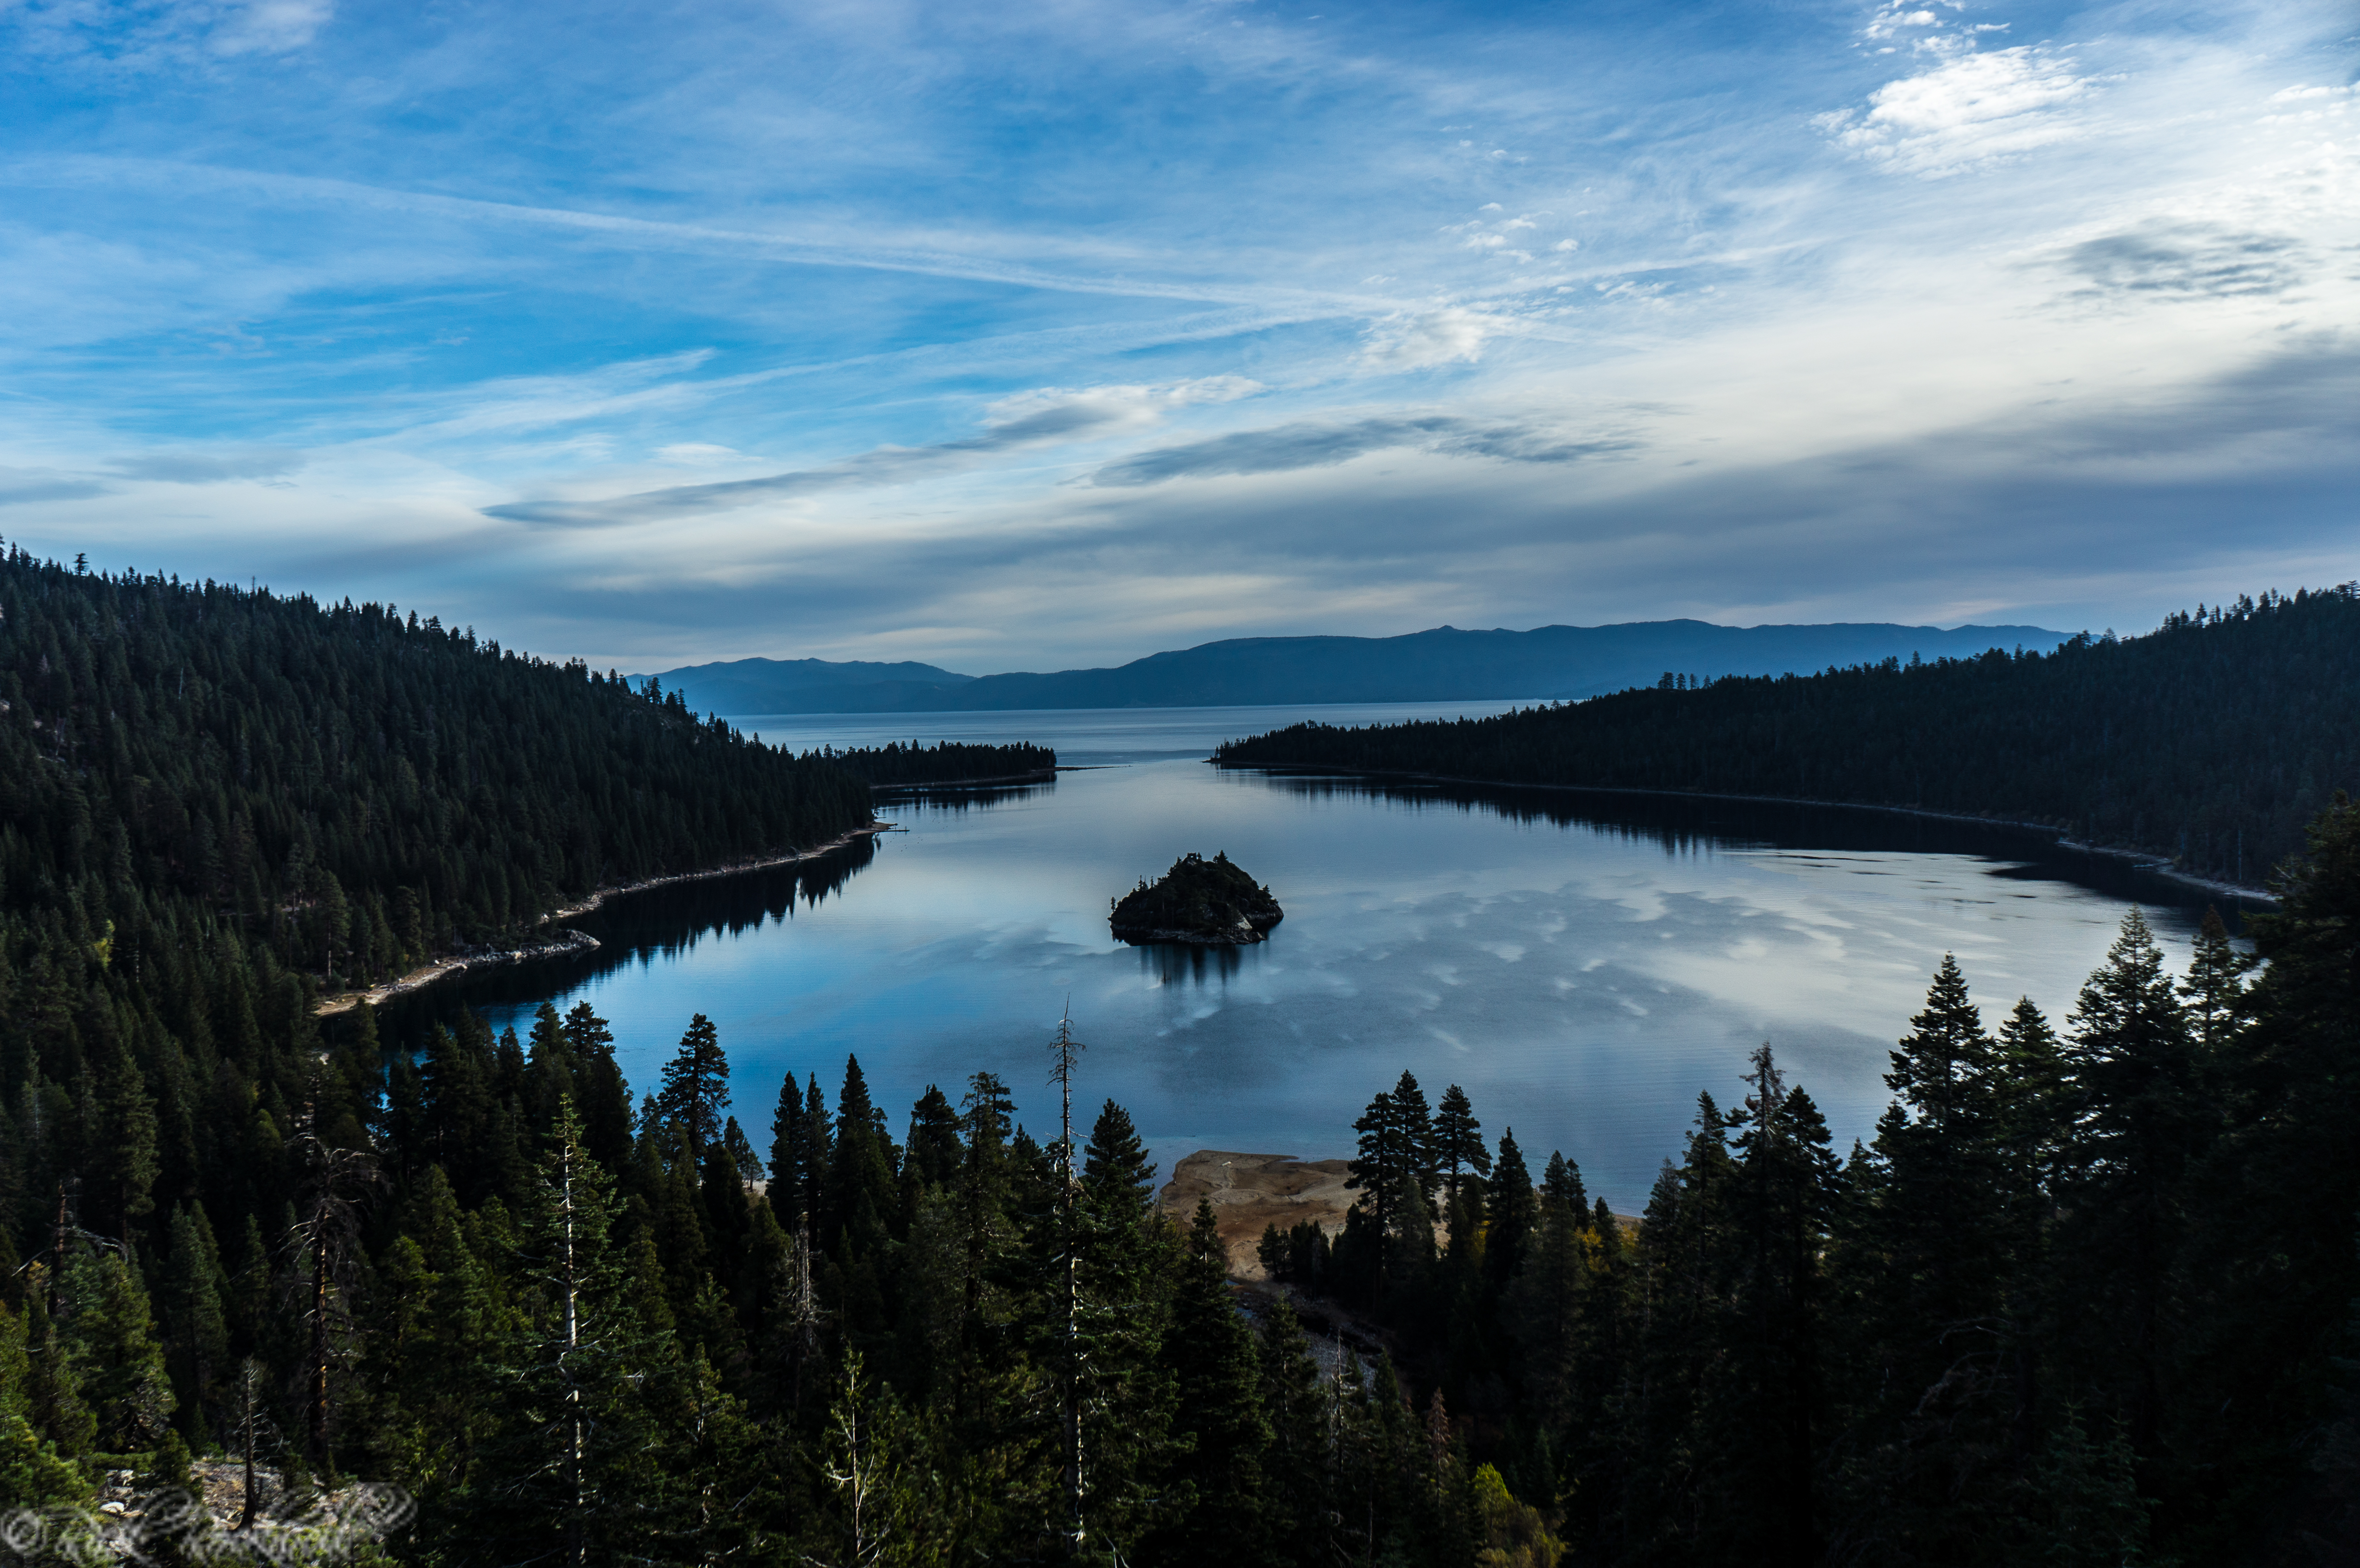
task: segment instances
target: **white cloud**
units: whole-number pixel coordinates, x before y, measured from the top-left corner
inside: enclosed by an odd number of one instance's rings
[[[1370,326],[1360,358],[1363,365],[1389,370],[1406,370],[1479,359],[1485,342],[1505,325],[1500,317],[1455,306],[1425,312],[1395,312]]]
[[[1871,95],[1865,111],[1845,110],[1817,117],[1813,124],[1857,155],[1900,172],[1928,176],[1948,175],[1976,164],[2064,141],[2082,134],[2086,123],[2071,111],[2093,91],[2092,79],[2077,73],[2070,61],[2034,45],[1988,52],[1956,54],[1933,70],[1887,83]]]

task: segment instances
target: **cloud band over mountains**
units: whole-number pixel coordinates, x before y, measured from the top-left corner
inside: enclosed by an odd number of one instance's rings
[[[903,485],[972,469],[1000,454],[1099,438],[1150,422],[1164,409],[1249,396],[1259,384],[1235,378],[1218,384],[1043,392],[1001,407],[1001,419],[978,436],[917,447],[884,447],[828,465],[746,479],[667,487],[601,499],[514,502],[483,507],[486,517],[541,527],[592,528],[646,524],[848,490]],[[1181,479],[1261,474],[1336,465],[1390,448],[1518,463],[1561,463],[1632,453],[1644,444],[1628,434],[1570,440],[1524,423],[1429,414],[1418,417],[1372,417],[1339,424],[1303,421],[1153,450],[1099,467],[1087,477],[1089,485],[1112,489],[1136,488]]]
[[[1333,465],[1386,449],[1415,448],[1439,454],[1530,463],[1559,463],[1633,452],[1643,443],[1633,438],[1561,439],[1517,423],[1484,423],[1457,417],[1437,415],[1419,418],[1371,418],[1339,425],[1303,421],[1264,430],[1236,432],[1179,446],[1148,452],[1098,469],[1089,479],[1093,485],[1112,488],[1141,487],[1185,478],[1258,474]]]

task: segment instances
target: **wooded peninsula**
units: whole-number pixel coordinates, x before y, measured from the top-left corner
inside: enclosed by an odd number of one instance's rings
[[[1884,662],[1806,675],[1732,678],[1668,670],[1653,687],[1484,718],[1346,728],[1310,723],[1220,745],[1213,756],[1219,765],[1423,775],[1477,782],[1730,794],[1917,809],[2045,825],[2081,842],[2144,852],[2196,876],[2253,886],[2302,845],[2305,828],[2339,789],[2360,782],[2360,583],[2180,612],[2143,637],[2076,636],[2049,653],[1994,648],[1974,657]]]

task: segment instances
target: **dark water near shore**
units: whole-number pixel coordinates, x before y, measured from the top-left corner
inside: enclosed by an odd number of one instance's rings
[[[413,1037],[462,1005],[523,1029],[538,1002],[587,1000],[612,1021],[634,1089],[651,1089],[693,1012],[711,1016],[732,1062],[738,1116],[763,1149],[782,1073],[819,1072],[832,1104],[849,1051],[898,1123],[930,1082],[953,1094],[979,1067],[1005,1077],[1036,1133],[1055,1121],[1043,1045],[1066,1005],[1085,1042],[1081,1093],[1126,1104],[1164,1164],[1200,1146],[1328,1156],[1349,1152],[1350,1120],[1406,1067],[1434,1095],[1462,1083],[1491,1136],[1511,1126],[1535,1166],[1560,1147],[1617,1207],[1634,1209],[1707,1089],[1728,1104],[1747,1052],[1766,1040],[1825,1109],[1841,1148],[1873,1131],[1887,1056],[1945,950],[1955,952],[1990,1022],[2024,993],[2060,1021],[2131,902],[2141,902],[2181,964],[2202,899],[2121,863],[2064,852],[2033,835],[1865,811],[1626,796],[1412,787],[1216,770],[1198,760],[1212,741],[1305,715],[1269,709],[751,720],[772,740],[869,744],[892,737],[1032,739],[1096,766],[1046,785],[882,801],[896,831],[804,866],[634,894],[576,923],[605,944],[597,953],[468,976],[385,1008],[389,1038]],[[1186,850],[1224,851],[1273,888],[1287,913],[1267,944],[1216,953],[1128,948],[1107,934],[1109,900]],[[1322,714],[1351,723],[1411,711],[1353,709]]]

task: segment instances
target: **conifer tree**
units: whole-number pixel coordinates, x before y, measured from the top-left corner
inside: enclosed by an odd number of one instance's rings
[[[2144,1568],[2150,1508],[2139,1494],[2133,1448],[2118,1424],[2100,1442],[2092,1440],[2078,1408],[2066,1406],[2034,1465],[2023,1508],[2014,1522],[2012,1545],[2017,1561],[2034,1561],[2061,1568]]]
[[[24,1389],[29,1419],[38,1433],[54,1443],[58,1453],[70,1459],[89,1452],[97,1437],[99,1422],[82,1396],[82,1370],[71,1342],[61,1332],[45,1304],[54,1292],[39,1288],[27,1290],[23,1300],[25,1340],[28,1369]],[[36,1287],[49,1284],[47,1278],[36,1278]]]
[[[1736,1162],[1731,1192],[1736,1257],[1731,1331],[1732,1373],[1713,1413],[1734,1505],[1722,1522],[1732,1556],[1765,1564],[1806,1568],[1821,1560],[1816,1460],[1828,1421],[1821,1374],[1826,1359],[1827,1296],[1822,1261],[1839,1178],[1824,1119],[1800,1084],[1788,1085],[1766,1043],[1756,1051],[1746,1081],[1753,1090],[1732,1118]]]
[[[1700,1560],[1703,1524],[1725,1519],[1729,1500],[1706,1489],[1716,1481],[1715,1451],[1703,1422],[1718,1399],[1731,1329],[1733,1164],[1727,1143],[1727,1122],[1709,1093],[1699,1095],[1699,1112],[1680,1166],[1666,1161],[1650,1192],[1633,1263],[1633,1287],[1645,1305],[1630,1346],[1634,1393],[1625,1410],[1621,1434],[1627,1486],[1619,1505],[1639,1540],[1635,1550],[1676,1560]]]
[[[1084,1186],[1106,1214],[1140,1225],[1152,1212],[1155,1170],[1126,1109],[1110,1099],[1105,1102],[1084,1147],[1080,1178]]]
[[[205,1410],[220,1395],[215,1384],[230,1365],[229,1340],[222,1297],[224,1283],[218,1248],[202,1204],[192,1200],[187,1204],[174,1204],[168,1227],[170,1250],[165,1274],[164,1308],[172,1373],[183,1435],[202,1444],[211,1437]]]
[[[545,1138],[553,1123],[556,1106],[561,1098],[581,1104],[581,1092],[572,1041],[553,1003],[544,1002],[537,1008],[527,1042],[525,1108],[529,1133],[537,1140]]]
[[[1381,1235],[1390,1230],[1395,1195],[1408,1169],[1396,1107],[1391,1092],[1380,1092],[1352,1126],[1358,1136],[1357,1156],[1349,1161],[1346,1187],[1362,1192],[1358,1205],[1371,1214]]]
[[[111,1179],[118,1233],[127,1240],[133,1239],[136,1222],[154,1209],[152,1189],[159,1171],[157,1113],[144,1077],[127,1048],[117,1040],[104,1079],[102,1102],[106,1143],[104,1165]]]
[[[2188,975],[2177,987],[2188,1011],[2195,1043],[2209,1067],[2228,1044],[2234,1032],[2248,1020],[2245,976],[2256,962],[2235,950],[2217,909],[2208,904],[2196,942]]]
[[[912,1108],[904,1163],[904,1175],[921,1186],[945,1186],[955,1178],[964,1153],[959,1139],[960,1117],[938,1086],[931,1084]]]
[[[966,1355],[961,1357],[958,1403],[963,1418],[975,1418],[970,1402],[978,1383],[967,1373],[989,1363],[998,1372],[1008,1305],[1020,1285],[1010,1277],[1020,1246],[1012,1213],[1017,1202],[1019,1159],[1011,1146],[1012,1103],[1004,1083],[988,1071],[972,1074],[960,1113],[965,1160],[956,1184],[959,1225],[965,1249],[961,1285],[964,1297],[960,1323]]]
[[[833,1201],[828,1192],[827,1181],[833,1168],[834,1149],[831,1117],[824,1091],[814,1072],[809,1079],[805,1098],[805,1127],[799,1155],[803,1162],[799,1174],[805,1204],[813,1218],[815,1235]]]
[[[769,1170],[733,1115],[726,1119],[719,1148],[728,1155],[733,1169],[741,1181],[765,1181]]]
[[[1561,1151],[1553,1150],[1542,1179],[1541,1187],[1545,1203],[1555,1203],[1578,1225],[1584,1225],[1589,1217],[1589,1201],[1578,1166],[1565,1157]]]
[[[802,1085],[793,1073],[787,1073],[783,1079],[771,1126],[772,1137],[770,1159],[771,1183],[769,1190],[774,1207],[791,1226],[806,1212],[803,1181],[806,1165],[804,1120]]]
[[[2176,1374],[2186,1384],[2169,1432],[2171,1453],[2205,1454],[2218,1469],[2202,1478],[2204,1497],[2237,1497],[2317,1465],[2313,1506],[2323,1518],[2337,1513],[2332,1486],[2352,1475],[2353,1302],[2360,1300],[2360,1251],[2353,1242],[2360,1203],[2360,809],[2340,795],[2311,827],[2308,854],[2281,868],[2277,910],[2246,916],[2263,967],[2243,1002],[2253,1021],[2235,1032],[2225,1101],[2238,1117],[2187,1179],[2191,1232],[2175,1278],[2182,1290]],[[2147,1486],[2185,1560],[2237,1552],[2254,1527],[2231,1508],[2191,1506],[2191,1470],[2178,1469]]]
[[[751,1261],[748,1244],[754,1229],[748,1186],[728,1147],[726,1135],[708,1149],[698,1176],[700,1206],[709,1247],[708,1273],[721,1295],[733,1302],[745,1300],[750,1312],[755,1282],[744,1279]],[[717,1365],[728,1365],[717,1350],[709,1348],[708,1353]]]
[[[1955,960],[1946,954],[1929,986],[1925,1007],[1892,1053],[1886,1082],[1897,1097],[1881,1117],[1852,1221],[1854,1248],[1849,1255],[1859,1305],[1855,1327],[1867,1355],[1849,1358],[1864,1402],[1862,1487],[1879,1498],[1876,1528],[1919,1553],[1970,1541],[1987,1551],[2005,1505],[1994,1475],[2017,1430],[2006,1313],[2018,1240],[2011,1175],[2009,1089],[2002,1075],[1999,1049],[1985,1032]]]
[[[477,1203],[496,1192],[500,1172],[496,1145],[498,1133],[488,1039],[474,1014],[464,1014],[456,1032],[438,1023],[430,1034],[422,1060],[422,1121],[427,1141],[422,1159],[442,1166],[464,1203]]]
[[[557,1562],[576,1565],[632,1556],[646,1549],[651,1530],[650,1450],[659,1442],[645,1381],[662,1363],[649,1323],[628,1300],[624,1260],[611,1241],[617,1215],[611,1179],[587,1150],[585,1131],[569,1095],[559,1104],[522,1232],[522,1309],[487,1346],[484,1370],[497,1388],[497,1425],[482,1443],[450,1531],[484,1563],[517,1562],[554,1549]]]
[[[858,1259],[878,1255],[890,1239],[890,1217],[899,1212],[894,1151],[880,1111],[873,1105],[857,1057],[849,1057],[835,1122],[831,1167],[827,1179],[829,1220],[825,1246],[847,1269]]]
[[[119,1251],[80,1247],[70,1249],[60,1287],[58,1344],[79,1400],[95,1422],[91,1438],[104,1451],[118,1453],[150,1447],[164,1437],[176,1404],[148,1296],[135,1270]]]
[[[1489,1176],[1492,1171],[1491,1157],[1482,1138],[1480,1123],[1464,1091],[1456,1083],[1448,1086],[1438,1105],[1434,1123],[1435,1158],[1444,1175],[1448,1201],[1456,1202],[1462,1168],[1479,1176]]]
[[[694,1016],[673,1059],[666,1065],[655,1105],[664,1119],[677,1123],[685,1133],[692,1160],[701,1162],[706,1147],[720,1139],[729,1098],[727,1088],[729,1067],[713,1023],[702,1013]]]
[[[1138,1542],[1170,1524],[1185,1506],[1185,1495],[1171,1491],[1170,1448],[1177,1395],[1174,1374],[1162,1355],[1172,1312],[1177,1250],[1171,1225],[1153,1208],[1153,1170],[1127,1110],[1109,1099],[1094,1121],[1083,1150],[1073,1239],[1080,1298],[1078,1366],[1086,1525],[1100,1547],[1129,1556]],[[1064,1349],[1043,1343],[1042,1361],[1055,1366]],[[1042,1238],[1054,1252],[1059,1241],[1045,1228]]]
[[[1255,1339],[1237,1310],[1228,1284],[1228,1257],[1209,1199],[1200,1199],[1179,1269],[1164,1356],[1177,1392],[1174,1480],[1194,1490],[1187,1511],[1159,1534],[1162,1552],[1172,1561],[1250,1563],[1263,1560],[1268,1526],[1263,1511],[1264,1460],[1272,1432],[1263,1412]]]
[[[1536,1231],[1526,1241],[1524,1263],[1502,1296],[1502,1317],[1520,1354],[1524,1404],[1546,1433],[1565,1434],[1575,1421],[1581,1399],[1582,1309],[1590,1288],[1589,1212],[1566,1201],[1561,1181],[1554,1190],[1545,1177]],[[1560,1155],[1553,1157],[1548,1169],[1554,1177],[1568,1168]]]
[[[453,1191],[439,1167],[431,1167],[403,1205],[398,1238],[379,1258],[380,1276],[388,1287],[376,1298],[388,1320],[381,1323],[372,1376],[384,1390],[370,1438],[397,1477],[429,1501],[437,1500],[462,1479],[474,1447],[488,1432],[494,1414],[476,1395],[484,1367],[492,1359],[492,1345],[504,1327],[501,1282],[476,1253]]]
[[[1876,1222],[1888,1279],[1906,1294],[1896,1309],[1946,1336],[1992,1314],[2005,1269],[2005,1098],[1996,1053],[1953,957],[1946,954],[1931,983],[1925,1007],[1895,1051],[1885,1082],[1897,1097],[1879,1122],[1874,1149],[1885,1170],[1884,1201]]]
[[[917,1442],[910,1422],[890,1389],[872,1381],[858,1352],[847,1351],[837,1392],[827,1415],[825,1442],[815,1465],[825,1505],[805,1533],[808,1549],[801,1560],[858,1568],[936,1561],[925,1501],[912,1474]]]
[[[2071,1112],[2066,1094],[2061,1044],[2042,1012],[2027,996],[2020,998],[2000,1028],[1995,1042],[2001,1081],[2010,1191],[2037,1203],[2053,1173]]]
[[[1262,1419],[1270,1433],[1262,1488],[1268,1559],[1274,1563],[1308,1568],[1326,1560],[1331,1530],[1329,1399],[1293,1306],[1283,1295],[1273,1301],[1263,1319],[1257,1358]]]
[[[1437,1138],[1434,1121],[1422,1089],[1412,1073],[1404,1069],[1393,1092],[1392,1100],[1400,1142],[1401,1155],[1430,1204],[1437,1181]]]
[[[1496,1168],[1489,1185],[1489,1228],[1486,1235],[1484,1261],[1487,1274],[1496,1287],[1504,1287],[1521,1267],[1539,1218],[1539,1206],[1530,1174],[1511,1128],[1503,1131],[1500,1142]]]
[[[630,1094],[614,1054],[614,1039],[606,1020],[599,1017],[586,1000],[567,1010],[563,1028],[574,1071],[576,1108],[587,1153],[617,1179],[628,1167],[635,1131]]]
[[[2159,948],[2136,908],[2125,917],[2120,936],[2080,995],[2062,1056],[2074,1114],[2066,1146],[2065,1225],[2055,1255],[2066,1267],[2065,1290],[2079,1323],[2084,1367],[2120,1398],[2135,1448],[2150,1451],[2163,1416],[2167,1332],[2173,1313],[2170,1266],[2184,1217],[2184,1178],[2217,1127],[2216,1103],[2207,1092],[2191,1031]]]
[[[78,1468],[57,1453],[54,1443],[35,1430],[35,1370],[26,1322],[0,1301],[0,1508],[36,1508],[82,1503],[90,1489]]]

